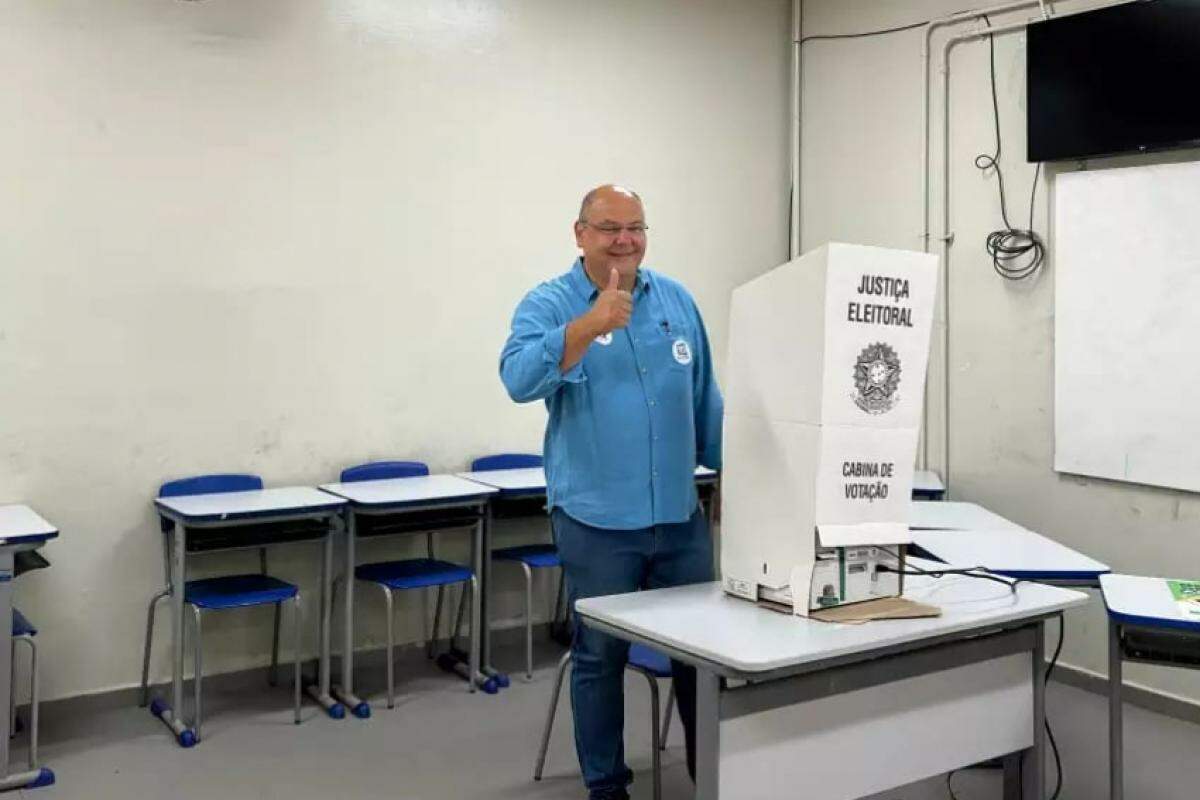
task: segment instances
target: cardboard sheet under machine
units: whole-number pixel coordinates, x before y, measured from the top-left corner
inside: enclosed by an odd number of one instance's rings
[[[937,258],[931,254],[831,243],[766,273],[733,291],[723,445],[721,560],[723,587],[731,595],[790,606],[795,614],[901,594],[904,547],[911,542],[908,518],[937,280]]]

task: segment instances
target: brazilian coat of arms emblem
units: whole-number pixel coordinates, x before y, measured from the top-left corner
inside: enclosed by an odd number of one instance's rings
[[[898,400],[897,390],[900,380],[901,368],[900,359],[894,350],[886,343],[876,342],[863,349],[857,359],[854,369],[855,391],[853,397],[855,404],[866,413],[876,415],[885,413],[893,408]]]

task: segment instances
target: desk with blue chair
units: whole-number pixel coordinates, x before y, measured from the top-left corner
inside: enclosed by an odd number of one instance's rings
[[[437,621],[441,608],[441,587],[457,582],[471,585],[471,645],[464,659],[452,651],[439,657],[439,665],[464,671],[470,692],[477,686],[490,694],[496,692],[502,681],[481,671],[479,642],[481,638],[480,609],[482,591],[477,588],[483,565],[484,532],[487,504],[495,489],[448,475],[429,475],[427,466],[418,462],[390,462],[369,463],[343,471],[340,483],[321,485],[321,490],[345,500],[346,550],[342,577],[345,614],[341,685],[334,690],[359,718],[367,718],[371,707],[354,693],[353,673],[354,589],[355,580],[367,580],[383,588],[389,605],[387,670],[388,678],[388,708],[394,707],[393,643],[390,591],[439,586],[439,598],[432,641],[437,635]],[[464,527],[472,531],[471,568],[438,560],[432,551],[432,538],[428,539],[429,558],[400,560],[360,566],[356,560],[356,541],[363,536],[427,533]]]
[[[483,614],[483,631],[482,656],[485,670],[492,670],[490,636],[491,609],[488,597],[491,583],[490,562],[494,559],[514,561],[526,566],[527,578],[526,621],[526,676],[531,672],[531,652],[532,646],[530,602],[531,578],[527,568],[559,566],[556,548],[551,544],[526,545],[494,551],[490,550],[492,518],[546,518],[546,479],[540,456],[505,454],[475,460],[472,471],[456,473],[458,477],[473,481],[492,488],[497,492],[489,506],[484,538],[486,551],[493,557],[485,560]],[[695,471],[698,498],[712,531],[712,517],[719,476],[716,471],[700,465]],[[513,459],[521,459],[522,466],[511,466]]]
[[[299,722],[300,685],[299,588],[266,574],[265,546],[313,540],[322,542],[320,617],[320,651],[317,683],[306,690],[333,718],[344,717],[344,709],[330,694],[329,656],[332,537],[338,529],[344,500],[308,487],[264,488],[260,477],[251,475],[208,475],[164,483],[155,504],[162,523],[166,588],[150,601],[142,682],[142,704],[148,699],[148,665],[152,641],[154,608],[163,598],[171,597],[172,689],[170,705],[157,699],[150,703],[152,713],[170,728],[180,745],[188,748],[200,740],[201,704],[201,661],[200,622],[202,611],[275,605],[276,618],[274,655],[277,659],[279,604],[291,600],[295,610],[295,654],[294,721]],[[260,551],[260,572],[188,581],[186,575],[187,555],[254,548]],[[189,727],[182,713],[185,606],[192,607],[195,635],[194,723]]]
[[[13,579],[19,570],[16,562],[20,556],[35,550],[59,535],[59,531],[30,508],[23,505],[0,505],[0,620],[12,620],[0,636],[0,716],[0,791],[38,787],[53,784],[56,778],[50,769],[37,766],[37,716],[36,661],[33,666],[31,694],[30,755],[27,770],[9,773],[9,748],[13,725],[12,706],[12,658],[13,642],[16,637],[26,638],[32,649],[32,637],[37,631],[13,605]]]
[[[546,485],[542,456],[530,454],[500,454],[474,459],[471,472],[459,473],[460,477],[497,489],[489,508],[487,550],[491,557],[485,559],[483,617],[488,632],[483,649],[484,664],[490,666],[491,563],[496,561],[521,566],[525,580],[525,603],[524,610],[526,665],[525,679],[532,680],[532,569],[562,568],[556,546],[552,543],[537,543],[491,549],[491,521],[498,518],[526,518],[545,515]],[[560,573],[554,615],[556,622],[563,602],[563,580]]]
[[[1160,578],[1115,574],[1101,575],[1100,582],[1109,621],[1110,789],[1110,800],[1121,800],[1124,796],[1123,749],[1123,662],[1127,661],[1190,669],[1200,669],[1200,611],[1184,611],[1165,579]]]

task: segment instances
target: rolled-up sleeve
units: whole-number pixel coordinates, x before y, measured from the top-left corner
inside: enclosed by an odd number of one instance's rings
[[[528,402],[544,399],[552,394],[565,383],[578,383],[586,380],[581,361],[564,373],[560,369],[565,347],[565,337],[568,321],[562,321],[549,300],[539,296],[540,288],[528,294],[517,307],[512,320],[510,333],[500,356],[500,376],[510,397],[516,402]]]
[[[721,470],[722,452],[723,398],[715,379],[708,336],[699,312],[693,304],[692,309],[698,332],[698,353],[694,360],[693,391],[694,415],[696,435],[697,463],[715,470]]]

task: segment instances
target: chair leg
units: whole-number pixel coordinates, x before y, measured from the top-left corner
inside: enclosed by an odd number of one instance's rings
[[[294,667],[293,682],[294,724],[301,724],[301,698],[302,626],[302,615],[301,596],[298,591],[293,599],[293,633]]]
[[[169,595],[168,590],[164,589],[154,596],[151,600],[148,607],[146,633],[145,637],[142,673],[140,686],[141,690],[139,706],[146,707],[149,701],[149,691],[148,682],[154,622],[154,614],[158,603]]]
[[[654,800],[661,800],[661,782],[660,743],[659,726],[660,722],[659,713],[660,706],[659,701],[659,688],[657,679],[651,672],[634,668],[647,679],[649,685],[651,698],[652,758],[652,787]]]
[[[194,723],[195,741],[199,742],[201,738],[202,712],[202,634],[201,611],[199,607],[192,605],[194,628],[193,650],[194,656]]]
[[[39,714],[39,693],[38,662],[36,642],[31,636],[25,639],[30,649],[30,730],[28,768],[32,771],[38,767]]]
[[[434,659],[436,642],[438,637],[440,622],[444,599],[445,584],[437,586],[437,593],[435,605],[435,613],[433,619],[432,633],[427,644],[427,658]]]
[[[660,749],[665,750],[667,746],[668,734],[674,709],[675,699],[675,689],[674,680],[672,679],[667,697],[666,708],[663,715],[662,728],[660,738]]]
[[[566,670],[570,662],[571,652],[567,651],[560,659],[556,672],[556,676],[545,724],[543,730],[540,746],[533,776],[535,781],[541,780],[556,711]]]
[[[525,607],[524,611],[525,621],[526,681],[532,681],[532,663],[533,659],[532,652],[532,571],[528,564],[520,562],[525,578]]]
[[[393,596],[389,587],[379,585],[383,592],[385,598],[386,618],[386,680],[387,708],[394,709],[394,665],[393,661],[394,631]]]
[[[271,665],[268,677],[268,682],[270,686],[278,686],[278,666],[281,620],[281,603],[274,603],[272,650],[272,656]]]
[[[16,728],[16,654],[15,642],[25,640],[25,637],[14,637],[12,641],[14,645],[11,650],[10,667],[10,675],[9,738],[11,739],[15,736]]]
[[[552,612],[551,631],[559,624],[560,613],[562,612],[564,602],[565,580],[565,573],[560,569],[558,585],[554,607]],[[564,618],[563,624],[566,623]]]
[[[469,582],[472,613],[470,628],[468,655],[468,671],[469,677],[467,683],[468,692],[473,694],[476,690],[476,675],[481,672],[480,650],[481,646],[481,628],[480,621],[475,613],[477,593],[479,589],[479,580],[477,576],[472,574]]]
[[[464,583],[461,588],[459,604],[455,624],[452,633],[450,643],[451,649],[457,648],[457,641],[460,635],[467,597],[467,585]]]

